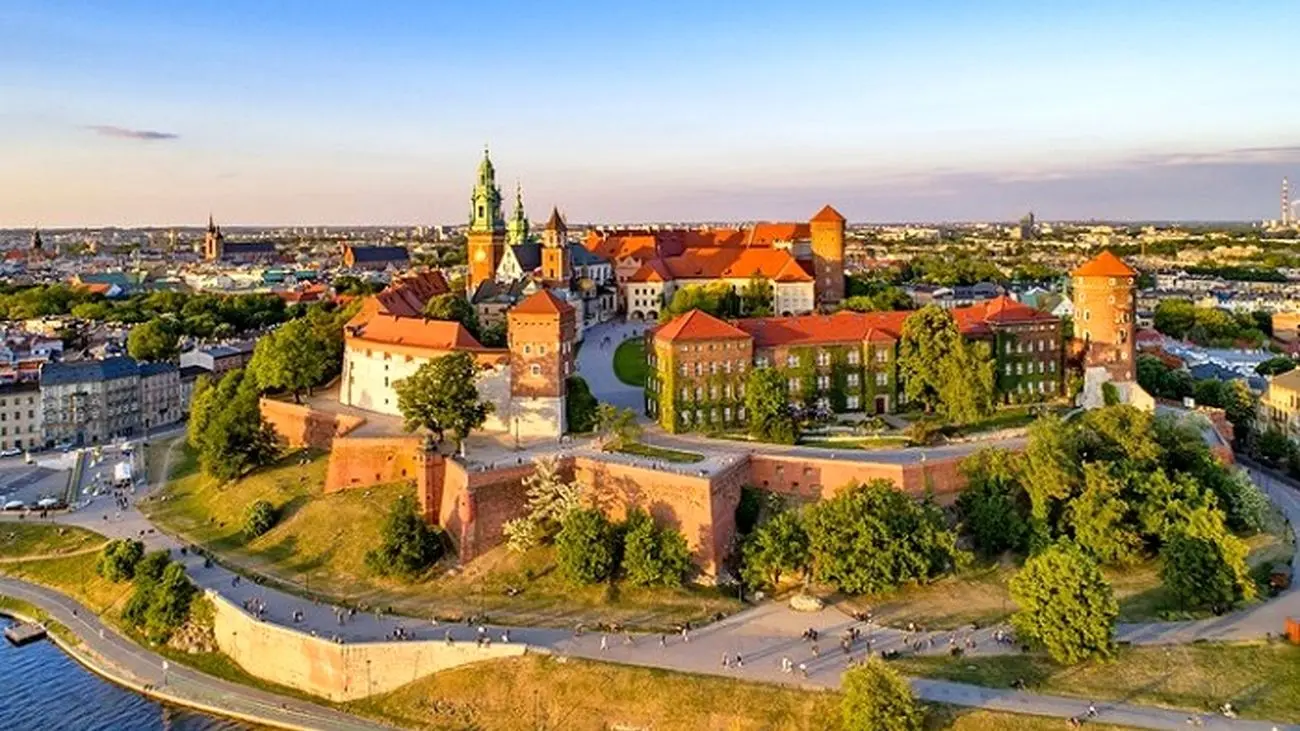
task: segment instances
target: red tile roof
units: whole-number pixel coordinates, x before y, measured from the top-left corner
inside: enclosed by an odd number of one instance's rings
[[[437,351],[479,350],[484,348],[459,322],[433,320],[377,314],[358,322],[364,316],[364,312],[354,317],[345,330],[348,336],[372,342],[429,349]]]
[[[872,341],[892,341],[900,338],[903,323],[912,311],[900,311],[863,313],[843,311],[832,315],[809,315],[774,318],[753,318],[738,320],[734,325],[753,336],[756,347],[772,347],[782,345],[796,345]]]
[[[1072,271],[1071,275],[1077,277],[1131,277],[1136,276],[1137,272],[1109,250],[1104,250],[1099,254]]]
[[[435,269],[416,273],[394,281],[388,288],[374,296],[379,312],[400,317],[421,317],[426,303],[435,296],[450,293],[450,287],[441,273]]]
[[[707,248],[691,249],[679,256],[664,258],[663,263],[673,279],[695,279],[746,278],[756,275],[776,281],[789,282],[813,281],[812,277],[800,267],[788,251],[762,248],[742,249],[711,247]]]
[[[827,222],[844,223],[846,220],[844,216],[839,213],[836,209],[829,205],[826,205],[816,214],[811,219],[812,222]]]
[[[569,304],[555,295],[550,290],[542,289],[527,297],[509,311],[524,314],[555,314],[560,315],[574,312],[573,307]]]
[[[749,228],[744,242],[745,246],[770,246],[778,242],[800,241],[810,239],[809,225],[805,223],[791,223],[779,222],[777,223],[758,223]]]
[[[646,261],[629,279],[629,281],[636,282],[664,282],[672,278],[672,276],[664,265],[662,260],[656,258]]]
[[[670,342],[743,338],[748,338],[748,333],[718,318],[699,310],[693,310],[677,317],[655,330],[655,340],[661,339]]]

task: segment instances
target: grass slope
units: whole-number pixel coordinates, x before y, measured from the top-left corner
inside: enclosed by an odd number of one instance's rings
[[[97,548],[105,543],[107,539],[100,535],[78,527],[62,526],[47,523],[6,521],[0,524],[0,559],[8,559],[32,556],[45,556],[69,553]]]

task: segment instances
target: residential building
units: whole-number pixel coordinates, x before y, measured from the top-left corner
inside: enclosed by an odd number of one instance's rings
[[[183,369],[190,366],[196,366],[204,369],[214,378],[218,379],[230,370],[243,367],[251,360],[255,346],[254,340],[202,345],[180,354],[179,366]]]
[[[1267,426],[1275,427],[1284,433],[1293,441],[1300,441],[1300,368],[1269,378],[1258,408],[1260,420]]]
[[[141,424],[140,368],[132,358],[120,356],[101,360],[48,364],[41,370],[40,383],[43,433],[46,442],[70,442],[78,445],[103,443],[119,437],[131,436],[137,433]]]
[[[182,407],[179,369],[175,364],[147,362],[139,364],[140,386],[140,416],[141,426],[147,434],[151,430],[177,423],[183,418],[185,411]]]
[[[348,268],[376,271],[382,271],[390,268],[399,270],[406,269],[410,264],[409,250],[404,246],[357,246],[346,244],[343,248],[343,265]]]
[[[42,426],[42,410],[39,386],[34,382],[25,382],[0,385],[0,450],[19,449],[29,449],[40,446],[44,441]]]
[[[911,311],[863,313],[843,311],[835,314],[743,319],[727,322],[697,310],[673,319],[648,335],[647,357],[651,372],[646,383],[646,413],[670,431],[740,426],[746,419],[744,394],[746,375],[752,368],[777,368],[787,375],[791,403],[838,412],[894,413],[903,399],[897,363],[903,326]],[[950,310],[964,338],[987,343],[992,357],[998,399],[1010,403],[1058,398],[1064,391],[1064,354],[1060,319],[1002,296],[984,303]]]

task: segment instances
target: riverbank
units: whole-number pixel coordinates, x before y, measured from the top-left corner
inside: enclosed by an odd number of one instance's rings
[[[60,649],[89,670],[115,684],[156,700],[254,724],[297,731],[374,731],[388,727],[298,699],[278,695],[223,680],[165,660],[162,656],[136,644],[101,622],[89,609],[54,591],[8,578],[0,578],[0,595],[21,601],[45,613],[46,617],[26,616],[21,608],[6,606],[3,612],[23,621],[54,621],[67,631],[51,631],[49,637]]]

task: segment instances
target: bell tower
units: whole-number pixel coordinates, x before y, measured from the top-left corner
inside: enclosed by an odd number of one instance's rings
[[[542,274],[544,282],[549,286],[558,287],[568,287],[572,277],[572,269],[569,245],[567,239],[567,228],[556,207],[552,212],[542,236],[543,243],[542,254]]]
[[[507,244],[513,246],[526,243],[530,234],[529,225],[524,208],[521,185],[517,182],[516,189],[515,207],[511,218],[507,225]]]
[[[467,239],[469,266],[469,289],[472,294],[481,282],[493,279],[502,254],[506,236],[506,227],[502,211],[501,193],[495,182],[495,171],[485,146],[483,159],[479,166],[477,180],[471,196],[471,211]]]

